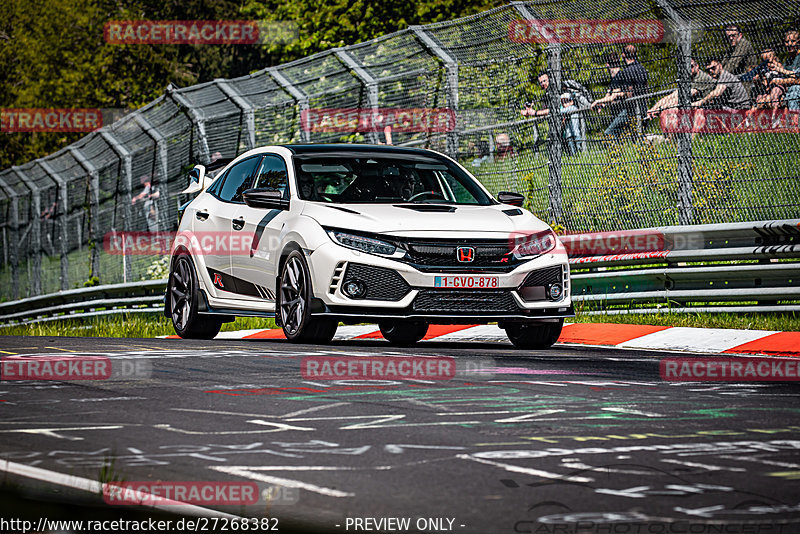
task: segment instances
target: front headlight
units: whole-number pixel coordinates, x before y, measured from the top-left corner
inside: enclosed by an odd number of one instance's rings
[[[516,236],[513,251],[515,258],[530,258],[544,254],[554,249],[556,245],[557,239],[554,233],[550,230],[544,230],[544,231]]]
[[[343,246],[371,254],[386,256],[392,256],[398,251],[398,247],[392,243],[369,237],[357,235],[335,230],[329,230],[328,235],[337,243]]]

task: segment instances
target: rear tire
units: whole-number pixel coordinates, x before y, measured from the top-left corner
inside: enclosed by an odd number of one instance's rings
[[[338,321],[328,318],[311,317],[312,287],[312,280],[303,254],[298,251],[292,251],[284,262],[279,279],[278,300],[277,307],[285,337],[291,342],[325,344],[330,342],[334,336],[338,326]]]
[[[538,350],[550,348],[558,339],[562,330],[563,324],[563,318],[557,322],[551,323],[510,323],[505,328],[507,336],[516,348],[527,350]]]
[[[199,286],[193,262],[187,253],[183,252],[178,254],[170,272],[167,297],[169,302],[169,312],[175,331],[182,339],[212,339],[219,333],[223,321],[212,316],[205,316],[198,313],[199,295]]]
[[[392,344],[402,346],[412,345],[420,340],[427,334],[429,324],[410,321],[387,321],[385,322],[379,322],[379,328],[384,338]]]

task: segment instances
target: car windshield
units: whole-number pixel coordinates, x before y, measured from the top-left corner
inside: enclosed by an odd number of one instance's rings
[[[327,153],[295,155],[295,164],[298,189],[301,199],[332,203],[422,203],[484,205],[493,204],[492,200],[480,187],[472,177],[450,161],[424,155],[387,153],[361,154],[336,154]]]

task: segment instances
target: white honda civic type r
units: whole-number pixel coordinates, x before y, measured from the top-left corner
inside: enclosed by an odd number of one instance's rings
[[[341,323],[377,322],[384,337],[394,344],[412,344],[424,338],[430,324],[476,324],[496,322],[518,348],[548,348],[558,339],[565,317],[573,316],[566,251],[550,228],[521,207],[523,196],[513,193],[498,193],[498,201],[461,165],[444,155],[428,150],[386,146],[336,144],[267,146],[244,153],[226,165],[212,181],[201,166],[194,167],[186,193],[200,193],[182,209],[180,225],[172,247],[165,314],[172,319],[177,334],[185,338],[213,338],[223,324],[239,316],[275,317],[290,342],[328,343]]]

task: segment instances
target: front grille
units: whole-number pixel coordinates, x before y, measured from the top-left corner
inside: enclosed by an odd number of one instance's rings
[[[488,313],[511,313],[520,311],[510,291],[456,291],[428,290],[424,289],[419,292],[412,305],[414,311],[441,313],[476,313],[482,315]]]
[[[410,287],[400,274],[391,269],[360,264],[350,263],[347,267],[344,278],[344,284],[351,280],[359,280],[366,285],[367,291],[363,299],[376,300],[399,301],[410,291]]]
[[[562,266],[556,266],[530,272],[522,284],[523,287],[530,286],[548,286],[555,283],[562,283]]]
[[[408,260],[416,266],[427,267],[449,267],[462,270],[487,267],[503,269],[508,268],[520,262],[512,257],[509,240],[456,240],[424,241],[412,239],[405,242],[405,247],[408,252]],[[458,262],[457,247],[469,247],[474,249],[474,258],[472,262]]]

